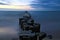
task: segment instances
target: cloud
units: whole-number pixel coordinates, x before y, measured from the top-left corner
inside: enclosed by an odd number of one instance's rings
[[[33,7],[39,10],[56,10],[60,10],[60,0],[35,0],[37,1],[33,1],[31,5]],[[43,9],[41,9],[41,8],[42,8]]]
[[[7,4],[7,5],[23,5],[25,6],[28,5],[29,7],[26,8],[30,10],[31,8],[34,9],[34,11],[48,11],[48,10],[51,11],[51,10],[55,10],[56,11],[56,10],[60,10],[60,0],[11,0],[11,1],[10,0],[0,0],[0,3],[1,5],[6,5]],[[24,10],[25,7],[23,9]],[[19,8],[19,7],[18,7]],[[29,8],[30,8],[30,9]],[[14,9],[15,10],[15,9]]]
[[[33,3],[30,2],[34,0],[10,0],[12,1],[8,0],[0,0],[0,11],[6,11],[4,10],[8,11],[6,10],[11,11],[19,11],[23,10],[21,11],[30,10],[34,10],[36,8],[33,8],[29,5]]]
[[[0,4],[1,5],[5,5],[7,4],[1,3]]]
[[[0,0],[0,5],[8,5],[8,3],[4,1]]]
[[[0,0],[1,2],[6,3],[10,5],[28,5],[32,3],[30,2],[34,0],[10,0],[12,1],[8,0]]]

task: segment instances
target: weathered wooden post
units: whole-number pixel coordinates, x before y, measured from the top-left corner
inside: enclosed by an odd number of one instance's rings
[[[46,37],[46,33],[42,32],[40,32],[40,24],[39,23],[35,23],[30,14],[29,15],[27,11],[26,11],[24,16],[22,17],[24,18],[19,18],[19,27],[21,27],[22,32],[20,32],[19,36],[19,40],[41,40],[45,38]],[[29,31],[30,31],[30,32],[29,33]]]

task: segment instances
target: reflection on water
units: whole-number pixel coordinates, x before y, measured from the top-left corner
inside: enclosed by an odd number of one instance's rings
[[[54,34],[55,36],[56,37],[58,35],[60,29],[59,28],[60,28],[60,12],[59,11],[58,12],[50,12],[50,11],[44,12],[44,11],[30,11],[31,14],[32,15],[32,17],[36,22],[39,22],[41,24],[41,31],[48,33],[48,34],[53,34],[53,33],[56,33]],[[23,15],[24,12],[23,11],[0,11],[0,28],[2,28],[2,30],[5,29],[7,27],[7,30],[9,30],[11,32],[11,30],[14,30],[14,32],[17,32],[17,33],[14,34],[14,35],[10,34],[7,35],[8,38],[8,36],[11,37],[12,36],[12,37],[17,37],[18,36],[18,29],[19,29],[19,25],[18,22],[20,21],[18,19],[19,19],[19,17],[21,17]],[[1,36],[0,37],[3,37],[4,35],[2,36],[1,34],[3,34],[0,32],[0,34]],[[8,29],[13,28],[11,30]],[[59,35],[58,37],[60,37]],[[9,33],[7,32],[7,33]],[[3,32],[3,31],[2,31]],[[56,34],[56,35],[55,35]],[[6,35],[5,35],[6,36]],[[11,35],[11,36],[10,35]]]

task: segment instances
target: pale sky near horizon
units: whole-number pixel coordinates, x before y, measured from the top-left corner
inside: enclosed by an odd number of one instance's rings
[[[16,9],[21,10],[41,10],[39,11],[43,10],[41,11],[49,10],[47,11],[51,10],[53,11],[53,10],[57,11],[55,10],[59,11],[60,9],[60,0],[0,0],[0,8],[12,9],[16,10],[14,9],[18,10]]]
[[[19,10],[26,10],[35,9],[30,6],[30,5],[33,0],[0,0],[0,8],[12,9],[16,10],[14,9]]]

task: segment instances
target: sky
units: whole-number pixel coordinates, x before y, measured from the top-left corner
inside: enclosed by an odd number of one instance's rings
[[[58,10],[56,11],[60,10],[60,0],[37,0],[32,2],[36,4],[32,4],[32,7],[36,8],[40,10],[53,10],[51,11],[55,10],[54,11]]]
[[[35,9],[30,6],[31,2],[32,1],[34,0],[10,0],[12,1],[8,0],[0,0],[0,8],[5,9],[5,7],[8,11],[8,9],[13,10],[11,9],[16,10],[14,9],[19,10],[26,10]]]
[[[8,9],[13,10],[11,9],[16,10],[14,9],[19,10],[33,10],[36,11],[34,10],[39,11],[47,11],[45,10],[50,11],[59,11],[60,9],[60,0],[10,0],[12,1],[8,0],[0,0],[0,6],[1,10],[6,8],[6,10],[10,10]]]

